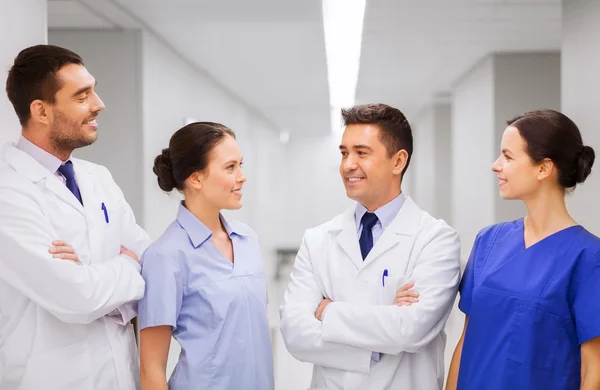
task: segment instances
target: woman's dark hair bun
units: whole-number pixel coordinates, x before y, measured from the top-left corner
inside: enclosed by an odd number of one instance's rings
[[[153,172],[157,175],[157,179],[159,187],[164,191],[169,192],[173,190],[176,186],[175,180],[173,174],[172,165],[169,148],[162,149],[162,153],[155,158],[154,163]]]
[[[585,145],[583,148],[578,158],[577,165],[578,163],[577,174],[577,183],[583,183],[590,174],[592,169],[593,164],[595,160],[595,153],[592,147]]]

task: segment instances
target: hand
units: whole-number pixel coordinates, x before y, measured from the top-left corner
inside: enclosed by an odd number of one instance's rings
[[[139,264],[140,262],[139,258],[137,256],[135,253],[121,246],[120,253],[120,254],[129,256]]]
[[[418,302],[419,293],[411,290],[414,286],[414,282],[409,282],[401,287],[397,292],[394,300],[394,304],[398,306],[409,306],[413,303]]]
[[[332,302],[332,300],[328,299],[324,299],[319,305],[315,313],[315,317],[320,321],[322,320],[322,316],[325,309],[328,304]]]
[[[65,242],[60,240],[56,240],[52,242],[52,246],[49,248],[49,252],[54,256],[51,257],[65,260],[72,261],[78,264],[82,264],[81,263],[75,251],[72,246]]]

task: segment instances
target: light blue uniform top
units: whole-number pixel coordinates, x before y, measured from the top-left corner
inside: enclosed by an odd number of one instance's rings
[[[256,234],[248,227],[238,222],[221,219],[232,242],[234,251],[234,265],[229,261],[210,240],[212,232],[181,204],[176,219],[167,229],[162,236],[147,249],[142,258],[142,274],[146,282],[145,297],[138,303],[140,329],[156,326],[168,325],[173,327],[173,337],[180,343],[182,350],[178,363],[169,381],[169,390],[205,389],[216,390],[270,390],[274,389],[272,350],[267,315],[267,296],[264,272]]]

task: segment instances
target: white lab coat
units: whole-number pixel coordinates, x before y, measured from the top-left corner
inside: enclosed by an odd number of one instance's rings
[[[384,231],[364,261],[361,256],[353,208],[320,226],[307,230],[296,258],[289,285],[280,310],[282,335],[288,350],[297,359],[314,364],[311,389],[373,390],[393,389],[428,390],[441,389],[443,385],[445,334],[443,329],[456,296],[460,275],[460,245],[458,233],[441,220],[436,220],[417,206],[408,196],[400,211],[393,221]],[[415,282],[415,288],[420,294],[420,301],[408,307],[393,306],[396,290],[409,280]],[[315,318],[315,310],[324,297],[334,300],[327,308],[322,323]],[[371,359],[373,351],[382,353],[380,361],[376,362]],[[386,268],[388,272],[384,287],[381,279]]]
[[[137,262],[119,253],[121,244],[140,256],[150,242],[149,237],[136,223],[132,211],[107,169],[101,166],[77,159],[72,160],[85,208],[60,180],[28,154],[11,145],[5,145],[0,162],[0,390],[130,390],[139,388],[139,366],[133,326],[128,322],[137,314],[135,301],[143,296],[145,286]],[[52,240],[65,240],[74,247],[82,264],[53,258],[48,252]],[[109,223],[105,218],[102,202],[106,207]]]

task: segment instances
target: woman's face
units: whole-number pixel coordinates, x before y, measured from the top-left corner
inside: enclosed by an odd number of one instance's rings
[[[500,157],[492,164],[492,171],[496,173],[498,178],[498,184],[502,198],[507,199],[524,199],[533,194],[539,189],[541,183],[540,176],[540,164],[534,164],[526,151],[526,145],[517,128],[510,126],[504,131],[501,144],[501,152]]]
[[[238,209],[242,207],[242,187],[246,180],[242,170],[242,156],[237,143],[233,137],[226,135],[224,139],[214,147],[210,154],[207,168],[199,174],[199,179],[201,184],[200,193],[206,200],[220,210],[225,209]]]

